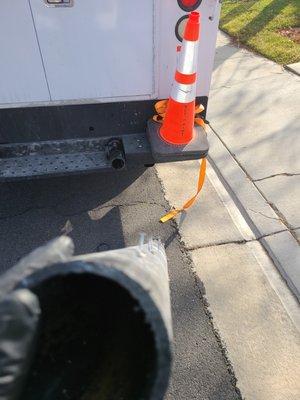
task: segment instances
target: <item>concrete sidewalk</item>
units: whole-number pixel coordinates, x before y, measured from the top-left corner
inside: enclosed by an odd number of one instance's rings
[[[198,201],[188,212],[177,218],[178,226],[182,241],[193,263],[196,281],[209,307],[214,327],[223,345],[229,361],[232,365],[242,397],[247,400],[298,400],[300,389],[299,375],[300,371],[299,359],[300,355],[300,316],[299,305],[265,252],[261,243],[236,204],[233,192],[221,182],[211,163],[209,162],[206,181]],[[169,164],[161,164],[156,166],[167,199],[171,206],[180,207],[195,191],[199,166],[198,161],[189,161]],[[249,198],[255,200],[257,207],[264,208],[250,192]],[[274,220],[266,219],[271,223],[265,225],[265,229],[273,228]],[[207,399],[199,396],[198,399]],[[242,189],[247,192],[247,188]]]
[[[212,136],[212,149],[210,153],[212,161],[235,193],[246,215],[257,231],[257,238],[261,237],[263,244],[296,296],[300,299],[300,250],[298,245],[300,237],[300,214],[299,210],[300,186],[300,77],[284,69],[280,66],[264,58],[230,44],[230,40],[227,35],[219,32],[208,114],[208,118],[211,122]],[[253,194],[255,189],[258,193],[256,197],[262,196],[266,204],[256,202],[249,198],[249,190]],[[246,180],[248,180],[248,191],[245,192]]]
[[[197,202],[188,212],[177,217],[177,224],[181,239],[192,261],[196,281],[208,305],[213,325],[233,368],[242,397],[248,400],[298,400],[300,391],[300,334],[300,306],[295,296],[299,295],[300,284],[299,275],[299,247],[296,237],[299,232],[299,216],[296,204],[300,194],[295,181],[299,179],[299,140],[297,136],[296,86],[300,80],[272,62],[230,45],[229,41],[222,33],[219,38],[212,90],[209,102],[209,113],[210,127],[208,131],[210,146],[207,179]],[[199,168],[198,160],[178,163],[156,165],[156,168],[163,187],[165,196],[171,206],[180,207],[195,191]]]

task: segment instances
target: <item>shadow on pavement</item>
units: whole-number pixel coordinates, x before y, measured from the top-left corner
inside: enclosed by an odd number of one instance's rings
[[[77,254],[119,248],[125,246],[124,238],[119,206],[136,202],[148,201],[142,194],[144,190],[134,190],[134,197],[128,188],[137,186],[136,180],[144,174],[145,168],[120,172],[118,173],[98,174],[79,176],[69,176],[58,178],[44,179],[0,184],[0,244],[1,260],[0,271],[3,272],[12,266],[22,257],[37,247],[51,239],[62,234],[68,234],[74,241]]]

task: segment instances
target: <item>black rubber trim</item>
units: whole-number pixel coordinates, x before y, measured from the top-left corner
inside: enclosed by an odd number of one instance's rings
[[[179,7],[183,10],[187,12],[190,12],[196,10],[200,5],[202,1],[203,0],[200,0],[196,1],[194,5],[189,7],[185,6],[182,2],[182,0],[177,0]]]
[[[189,18],[188,14],[183,16],[177,21],[175,28],[175,34],[178,40],[181,42],[183,41],[183,37],[180,36],[179,31],[179,27],[182,21]]]
[[[152,100],[125,102],[91,104],[35,107],[3,109],[0,110],[0,143],[14,143],[35,142],[53,140],[59,140],[110,137],[119,137],[146,132],[147,120],[152,117],[155,112],[154,105],[160,99]],[[206,96],[196,98],[198,103],[203,104],[206,110],[208,99]],[[205,118],[205,111],[201,114]]]
[[[194,130],[194,136],[192,140],[187,144],[183,145],[173,145],[165,142],[161,137],[159,132],[160,130],[161,124],[152,120],[149,120],[147,133],[151,148],[154,161],[158,163],[198,159],[206,157],[208,153],[209,147],[205,130],[201,126],[196,126]]]

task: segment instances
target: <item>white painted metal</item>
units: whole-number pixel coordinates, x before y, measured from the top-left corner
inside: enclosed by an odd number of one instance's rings
[[[42,63],[36,38],[30,8],[27,0],[10,0],[8,1],[1,1],[0,6],[0,102],[5,107],[9,107],[11,103],[16,103],[40,101],[49,101],[49,95]]]
[[[167,98],[169,94],[176,66],[176,46],[180,43],[174,35],[174,27],[179,18],[187,14],[179,8],[176,0],[161,0],[159,3],[159,12],[161,16],[159,30],[159,45],[158,49],[159,59],[159,74],[158,78],[159,98]],[[197,11],[201,12],[201,29],[198,60],[197,91],[197,96],[208,96],[209,92],[215,52],[215,47],[217,35],[220,10],[221,5],[219,0],[203,0]]]
[[[30,0],[32,6],[33,14],[52,99],[59,100],[112,97],[141,95],[148,96],[154,94],[153,43],[154,32],[153,23],[153,1],[127,0],[76,0],[71,8],[59,7],[55,8],[45,7],[45,3],[40,0]]]
[[[178,5],[176,0],[75,0],[73,7],[46,7],[44,0],[11,0],[0,3],[0,42],[1,66],[0,107],[14,107],[36,105],[75,104],[153,99],[169,97],[176,67],[176,48],[179,43],[175,35],[175,25],[179,18],[186,14]],[[221,0],[203,0],[199,8],[201,15],[201,36],[199,46],[197,92],[197,96],[208,96],[212,71]],[[43,63],[51,95],[50,101],[43,69]],[[36,29],[41,55],[34,35]],[[31,18],[29,4],[32,8],[34,21]],[[5,35],[6,41],[1,40]]]

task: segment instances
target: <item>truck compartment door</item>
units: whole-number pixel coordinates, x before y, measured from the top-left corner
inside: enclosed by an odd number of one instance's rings
[[[0,58],[0,105],[3,107],[12,103],[19,103],[41,101],[49,101],[50,99],[41,57],[35,32],[29,3],[25,0],[10,0],[8,1],[1,1],[0,10],[0,47],[1,51]]]
[[[30,0],[35,24],[51,95],[51,100],[55,101],[64,100],[85,100],[129,98],[132,96],[146,98],[152,98],[155,92],[154,84],[154,0],[141,1],[137,0],[75,0],[67,4],[50,4],[45,0]]]

